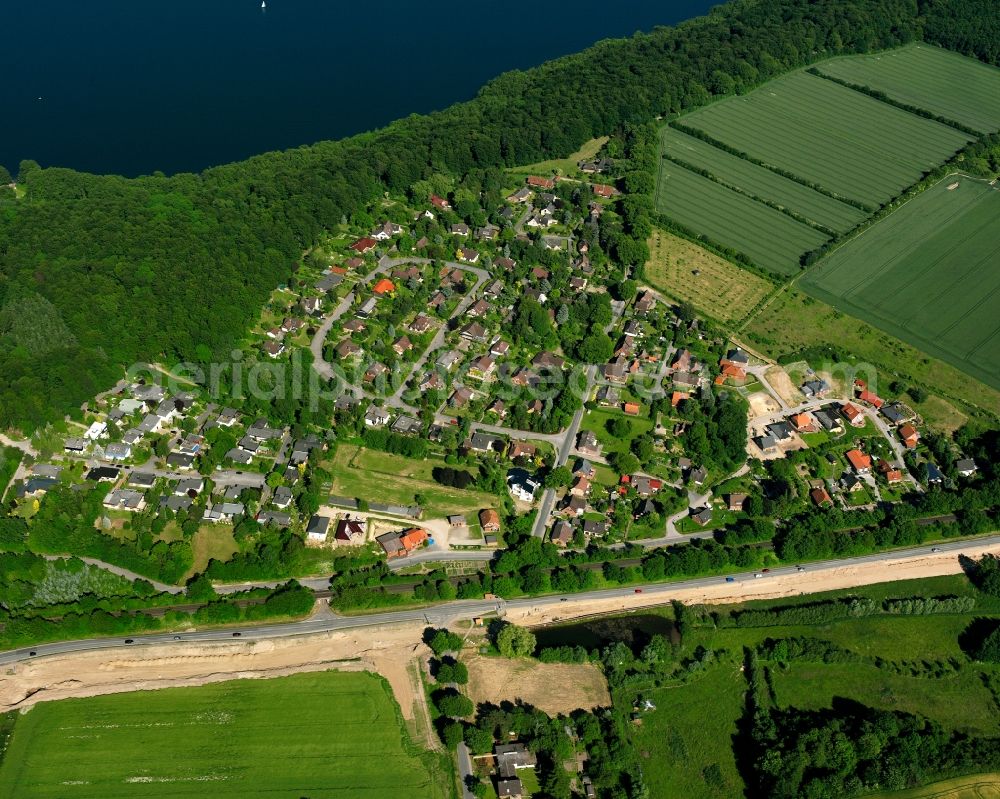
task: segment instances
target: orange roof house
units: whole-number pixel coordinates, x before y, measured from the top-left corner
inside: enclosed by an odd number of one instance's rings
[[[378,295],[384,295],[393,292],[396,288],[394,283],[390,280],[386,278],[382,278],[377,282],[373,288],[374,293]]]
[[[349,246],[351,249],[361,254],[365,254],[375,249],[378,243],[375,239],[368,237],[359,239]]]
[[[534,187],[548,189],[553,189],[555,186],[555,181],[551,179],[533,175],[527,178],[527,185]]]
[[[500,528],[500,518],[498,512],[494,509],[484,509],[479,512],[480,524],[484,532],[489,533],[499,532]]]
[[[850,403],[844,403],[841,408],[841,412],[853,426],[858,427],[864,426],[865,422],[864,412],[856,406]]]
[[[815,422],[808,413],[803,412],[792,416],[789,420],[797,432],[802,433],[807,433],[816,432],[818,428]]]
[[[874,393],[866,389],[862,389],[858,395],[858,399],[871,405],[877,409],[882,407],[884,401]]]
[[[860,474],[866,473],[871,470],[872,460],[870,456],[857,449],[852,449],[846,453],[846,458],[854,470]]]
[[[640,405],[636,403],[627,402],[623,404],[623,410],[626,415],[637,416],[640,412]]]
[[[671,404],[674,408],[678,407],[679,403],[684,400],[688,399],[690,395],[688,392],[674,391],[671,398]]]
[[[825,488],[816,488],[811,491],[810,495],[813,501],[816,505],[821,507],[829,505],[832,505],[832,500]]]
[[[915,448],[920,438],[920,432],[910,424],[905,424],[899,428],[899,434],[905,446],[910,449]]]
[[[427,532],[421,528],[412,528],[400,534],[399,540],[408,553],[420,546],[427,541],[429,537]]]

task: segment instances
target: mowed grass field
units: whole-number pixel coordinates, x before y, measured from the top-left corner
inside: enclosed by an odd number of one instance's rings
[[[975,376],[995,388],[1000,388],[1000,223],[1000,191],[975,178],[948,177],[842,247],[807,273],[801,281],[803,289],[840,309],[869,320],[889,332]]]
[[[652,797],[684,797],[688,799],[710,799],[743,796],[744,783],[737,769],[732,739],[743,711],[746,682],[738,667],[732,664],[724,664],[715,667],[690,683],[644,691],[642,695],[656,704],[657,710],[643,716],[642,725],[632,728],[632,740],[640,753],[643,775]],[[704,770],[714,765],[718,766],[723,781],[723,788],[711,786],[705,781]]]
[[[666,159],[661,159],[656,194],[656,208],[696,233],[704,235],[716,243],[743,253],[761,267],[780,275],[790,276],[799,271],[801,254],[814,249],[829,239],[825,234],[779,211]]]
[[[931,45],[921,43],[877,54],[842,57],[824,62],[817,67],[821,73],[853,84],[880,91],[895,101],[925,110],[983,133],[1000,130],[1000,69]]]
[[[685,115],[679,121],[751,157],[819,185],[835,195],[863,203],[873,210],[918,180],[923,173],[945,161],[968,142],[972,137],[948,126],[905,111],[819,77],[800,71],[776,79],[743,96],[730,97]]]
[[[838,233],[847,233],[866,217],[865,211],[833,198],[791,179],[720,149],[702,140],[667,126],[661,129],[661,154],[673,160],[708,172],[719,182],[753,196],[787,209],[815,224],[821,225]]]
[[[690,303],[699,313],[724,322],[734,322],[747,316],[775,287],[768,281],[745,270],[691,242],[663,230],[655,229],[649,241],[650,259],[644,270],[646,281],[666,295],[680,301]]]
[[[444,466],[443,460],[417,460],[349,445],[341,445],[326,466],[334,477],[330,493],[337,496],[358,497],[377,502],[409,505],[416,504],[416,495],[422,495],[425,518],[441,518],[448,515],[478,512],[481,508],[495,507],[496,497],[488,493],[471,489],[465,490],[444,486],[434,481],[432,473],[435,466]]]
[[[405,736],[402,720],[386,682],[370,674],[326,672],[263,680],[225,682],[194,688],[171,689],[41,703],[18,719],[0,772],[0,796],[24,799],[167,797],[174,799],[213,797],[371,797],[417,796],[439,799],[449,796],[448,779],[436,755],[418,751]]]

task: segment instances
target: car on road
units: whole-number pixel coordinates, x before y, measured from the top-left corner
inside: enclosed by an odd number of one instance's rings
[[[561,603],[562,602],[565,602],[569,600],[567,599],[569,598],[564,597],[560,598]]]
[[[761,578],[763,577],[763,573],[759,572],[755,572],[754,574],[754,578]]]
[[[173,640],[178,641],[176,640],[181,640],[181,638],[179,635],[175,635],[174,637],[173,635]]]
[[[797,571],[800,572],[804,571],[804,567],[800,565],[797,565],[796,568]]]
[[[936,553],[941,551],[939,547],[932,547],[931,550],[932,553]]]
[[[29,653],[28,653],[30,657],[33,657],[37,655],[37,652],[35,651],[29,651]]]
[[[639,594],[643,593],[643,589],[639,588],[635,588],[637,589],[634,589],[634,593]]]
[[[134,639],[128,638],[130,639],[125,639],[124,643],[127,644],[132,644],[134,643]]]
[[[724,580],[728,583],[733,583],[735,582],[735,578],[730,576],[727,576]]]
[[[241,637],[241,632],[233,632],[232,635],[234,637]]]
[[[764,568],[763,570],[762,568],[762,573],[766,573],[765,574],[770,572],[770,568]]]

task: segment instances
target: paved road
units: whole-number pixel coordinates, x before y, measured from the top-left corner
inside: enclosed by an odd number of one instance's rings
[[[468,747],[464,741],[458,744],[456,752],[459,776],[461,784],[462,799],[476,799],[476,796],[469,790],[466,778],[473,776],[473,766]]]
[[[604,599],[625,598],[641,591],[648,598],[666,601],[679,590],[716,586],[725,578],[713,576],[669,583],[607,589],[563,596],[556,595],[512,600],[459,600],[420,610],[405,610],[350,616],[313,617],[302,621],[271,625],[258,625],[239,628],[241,641],[251,641],[281,638],[336,630],[359,629],[393,623],[420,623],[439,626],[496,612],[503,615],[511,608],[535,609],[563,607],[572,615],[573,603]],[[805,573],[833,571],[863,564],[927,556],[934,549],[956,555],[986,547],[1000,547],[1000,534],[976,539],[949,542],[846,559],[815,562],[800,567]],[[28,659],[33,650],[38,656],[119,648],[124,646],[122,637],[114,637],[52,643],[17,649],[0,654],[0,665],[16,663]],[[186,643],[231,641],[235,634],[231,628],[178,634],[166,633],[135,637],[133,646],[168,643],[179,640]],[[797,566],[781,566],[773,569],[761,579],[772,582],[796,573]],[[739,583],[755,581],[754,572],[734,573],[734,595],[740,594]]]

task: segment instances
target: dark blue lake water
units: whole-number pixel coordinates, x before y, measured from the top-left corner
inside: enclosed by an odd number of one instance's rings
[[[372,129],[404,115],[438,109],[470,97],[490,78],[508,69],[528,67],[599,41],[702,14],[712,5],[706,0],[575,0],[571,3],[492,3],[451,0],[352,2],[329,0],[269,0],[263,12],[259,0],[0,0],[0,162],[14,172],[19,161],[29,157],[44,165],[129,175],[194,170],[264,152]]]

